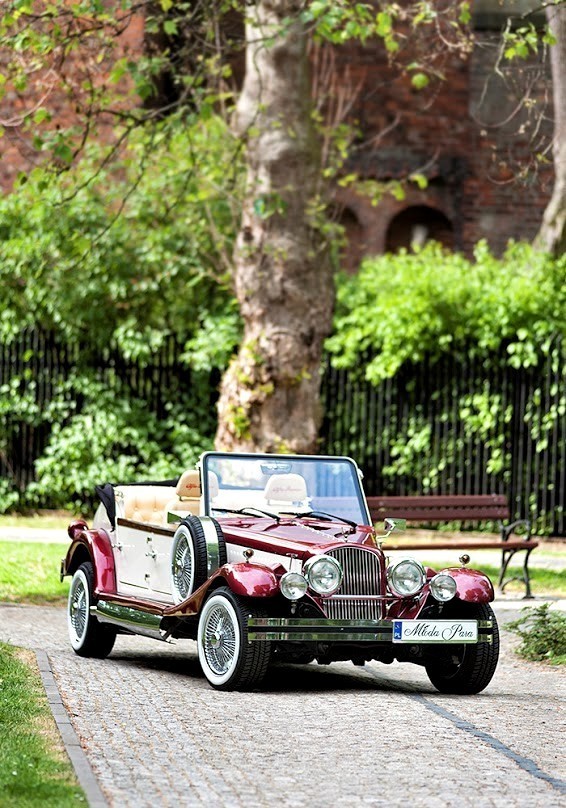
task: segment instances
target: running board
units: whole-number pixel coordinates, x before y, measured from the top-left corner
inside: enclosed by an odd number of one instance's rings
[[[91,606],[90,612],[102,623],[109,623],[119,627],[130,633],[138,634],[160,640],[167,641],[166,631],[161,628],[162,615],[158,615],[109,601],[99,600],[96,605]]]

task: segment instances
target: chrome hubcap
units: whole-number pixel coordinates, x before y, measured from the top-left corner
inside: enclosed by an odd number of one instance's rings
[[[213,672],[219,676],[225,674],[233,664],[235,656],[236,642],[236,632],[230,614],[222,605],[216,605],[208,615],[204,632],[203,642],[206,659]]]
[[[70,599],[70,621],[76,636],[79,640],[83,637],[88,617],[88,603],[86,594],[82,580],[77,579],[74,584]]]
[[[185,599],[189,595],[192,583],[193,571],[192,556],[186,538],[182,537],[179,541],[175,550],[173,561],[173,577],[174,585],[180,598]]]

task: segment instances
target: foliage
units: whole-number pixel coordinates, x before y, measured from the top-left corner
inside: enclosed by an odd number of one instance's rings
[[[114,342],[125,356],[150,356],[171,332],[181,340],[194,341],[204,320],[211,326],[217,318],[228,341],[214,346],[215,360],[225,363],[234,344],[238,319],[235,309],[230,307],[229,279],[223,261],[231,249],[235,225],[231,201],[240,181],[241,172],[227,128],[217,117],[172,134],[151,132],[152,157],[143,156],[150,144],[140,133],[119,162],[101,170],[99,149],[93,148],[77,169],[49,182],[45,171],[37,169],[15,192],[0,199],[0,282],[4,291],[0,305],[0,339],[8,340],[24,326],[38,324],[75,345],[87,335],[90,346],[100,349]],[[184,356],[191,363],[190,345]],[[198,350],[201,366],[203,345]]]
[[[67,808],[85,804],[85,796],[77,784],[68,759],[58,747],[60,743],[38,674],[31,671],[33,656],[5,644],[0,644],[0,677],[2,697],[0,701],[0,788],[2,806],[6,808]]]
[[[49,437],[36,466],[37,481],[20,492],[13,477],[0,482],[0,512],[17,506],[88,507],[94,485],[108,479],[125,482],[141,478],[175,477],[210,444],[216,423],[210,408],[211,372],[222,370],[239,338],[239,317],[229,286],[226,257],[231,252],[235,225],[233,204],[242,175],[235,144],[222,120],[213,116],[206,121],[173,133],[170,128],[137,134],[119,161],[101,169],[98,148],[90,149],[80,165],[54,179],[38,168],[9,195],[0,199],[0,343],[19,341],[25,327],[47,333],[61,351],[65,345],[69,361],[66,367],[43,363],[32,345],[24,352],[22,368],[0,382],[0,455],[9,466],[11,441],[23,424]],[[158,356],[163,370],[184,364],[189,394],[179,391],[178,371],[160,384],[165,410],[158,412],[144,401],[143,368]],[[149,137],[154,151],[147,155]]]
[[[438,244],[429,244],[422,250],[366,259],[356,278],[343,276],[338,281],[338,302],[333,336],[326,342],[336,367],[355,367],[362,352],[371,351],[372,358],[365,368],[366,378],[375,383],[393,376],[405,362],[419,362],[426,356],[437,357],[447,352],[463,352],[482,357],[506,343],[509,363],[512,367],[528,367],[536,364],[539,356],[552,351],[552,339],[558,333],[566,333],[566,257],[554,259],[523,244],[512,244],[501,260],[492,256],[483,241],[475,248],[474,261],[470,261],[460,254],[444,252]]]
[[[566,664],[566,615],[559,611],[551,609],[547,602],[537,607],[523,609],[519,618],[506,624],[505,628],[516,634],[521,638],[522,642],[517,651],[520,656],[531,661],[544,661],[553,664]]]
[[[109,481],[123,483],[144,479],[175,479],[183,469],[193,465],[201,452],[210,447],[215,425],[214,412],[210,410],[210,374],[193,374],[190,395],[180,395],[176,380],[161,390],[165,410],[160,416],[143,397],[130,386],[127,372],[119,377],[110,367],[102,380],[94,377],[95,371],[71,374],[65,381],[55,379],[53,398],[43,407],[39,400],[28,406],[28,396],[37,391],[38,379],[27,383],[13,376],[10,394],[2,397],[6,415],[0,417],[3,435],[9,439],[13,430],[25,423],[36,429],[48,428],[48,438],[43,453],[35,460],[36,480],[18,494],[14,484],[0,496],[0,511],[12,508],[17,497],[18,507],[50,507],[84,511],[91,508],[95,485]]]
[[[26,499],[29,504],[38,505],[44,500],[64,509],[80,508],[90,501],[95,485],[108,481],[124,483],[144,479],[154,480],[175,478],[184,469],[194,464],[203,450],[211,447],[203,432],[203,425],[198,423],[197,413],[187,413],[182,401],[171,404],[167,416],[161,420],[148,410],[146,402],[139,399],[116,398],[111,391],[99,389],[95,386],[79,413],[67,425],[56,424],[52,429],[45,452],[36,462],[37,481],[27,486]]]

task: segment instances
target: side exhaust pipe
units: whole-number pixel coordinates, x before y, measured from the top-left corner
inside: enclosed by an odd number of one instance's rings
[[[167,641],[166,632],[161,629],[162,616],[108,601],[101,600],[95,605],[91,606],[91,612],[100,622],[112,624],[129,633],[138,634],[152,638]]]

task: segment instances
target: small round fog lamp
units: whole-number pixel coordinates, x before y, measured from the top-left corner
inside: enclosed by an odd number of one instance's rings
[[[287,572],[280,578],[280,585],[281,593],[288,599],[292,601],[299,600],[306,592],[308,587],[306,579],[302,574],[295,572]]]
[[[455,580],[452,576],[445,573],[439,573],[432,578],[430,582],[430,589],[431,593],[436,600],[442,602],[448,601],[454,598],[457,590],[457,585]]]

